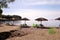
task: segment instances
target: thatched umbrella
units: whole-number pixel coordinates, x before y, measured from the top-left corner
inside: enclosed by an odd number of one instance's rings
[[[60,20],[60,17],[59,17],[54,20]]]
[[[25,21],[25,25],[27,20],[28,22],[29,20],[30,19],[26,18],[21,19]]]
[[[48,21],[47,19],[43,18],[38,18],[34,20],[39,21],[41,21],[41,25],[42,23],[42,21]]]

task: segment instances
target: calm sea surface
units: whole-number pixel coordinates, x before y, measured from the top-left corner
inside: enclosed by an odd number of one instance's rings
[[[50,27],[59,27],[60,21],[56,20],[51,20],[47,21],[42,21],[42,24],[45,26]],[[32,20],[28,21],[26,21],[27,25],[32,26],[32,24],[40,24],[41,22],[36,21]],[[15,21],[14,24],[17,25],[24,24],[26,22],[24,21]],[[10,23],[12,23],[11,21]]]

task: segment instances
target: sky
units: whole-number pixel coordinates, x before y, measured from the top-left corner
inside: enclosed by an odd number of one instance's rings
[[[6,9],[5,7],[3,10],[4,11],[3,14],[8,15],[19,15],[23,17],[23,18],[26,17],[32,20],[37,19],[35,18],[43,17],[49,19],[54,19],[58,17],[60,17],[60,0],[14,0],[16,1],[7,5],[10,6]],[[55,21],[55,23],[56,23],[56,22]]]

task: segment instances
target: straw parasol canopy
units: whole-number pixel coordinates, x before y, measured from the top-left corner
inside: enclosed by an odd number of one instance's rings
[[[60,17],[59,17],[54,20],[60,20]]]
[[[25,22],[26,25],[26,21],[30,21],[29,20],[28,18],[24,18],[20,20],[24,20]]]
[[[38,18],[34,20],[39,21],[41,21],[41,25],[43,20],[44,21],[48,21],[48,19],[42,18]]]

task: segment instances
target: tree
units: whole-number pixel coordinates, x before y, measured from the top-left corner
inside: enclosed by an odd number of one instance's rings
[[[16,0],[0,0],[0,18],[1,16],[3,11],[2,8],[8,8],[8,3],[14,2]]]
[[[12,20],[13,24],[12,22],[13,25],[15,21],[17,21],[21,20],[22,17],[17,15],[2,15],[2,18],[8,19],[7,20],[9,24]]]
[[[0,10],[0,18],[1,16],[3,11],[2,10],[1,8]]]

